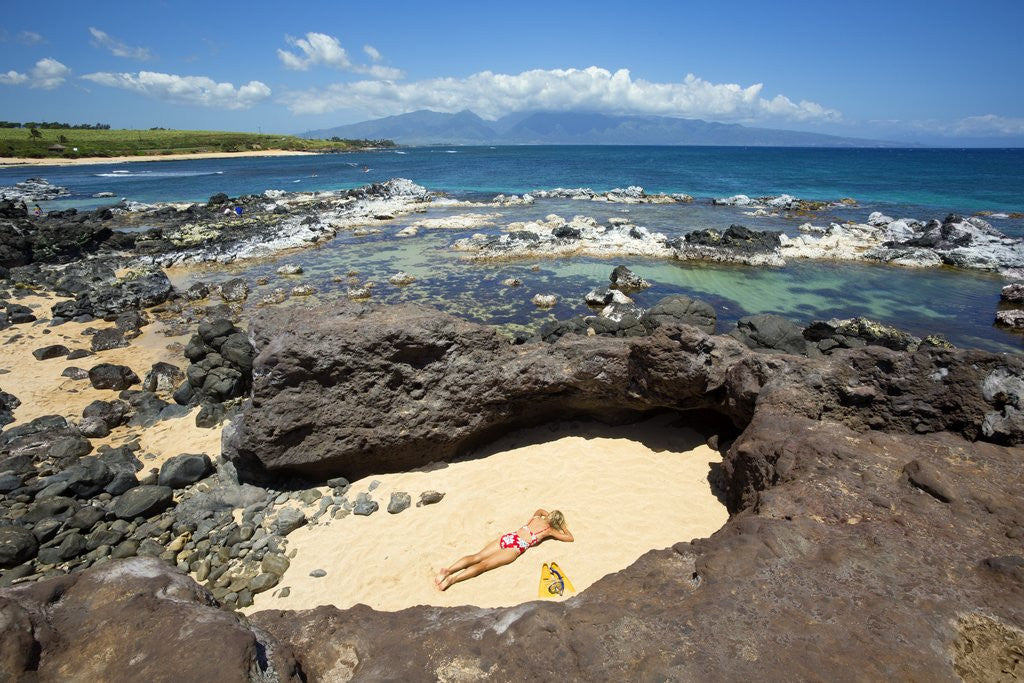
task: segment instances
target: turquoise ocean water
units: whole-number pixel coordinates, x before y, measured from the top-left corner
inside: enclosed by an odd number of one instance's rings
[[[69,188],[73,195],[43,208],[94,207],[111,201],[91,198],[99,191],[138,201],[199,201],[221,191],[233,195],[273,189],[310,191],[346,188],[400,176],[459,198],[488,199],[493,195],[559,187],[590,187],[598,191],[639,184],[649,192],[685,192],[698,198],[692,205],[628,206],[557,200],[538,201],[534,206],[501,210],[500,224],[558,213],[568,218],[579,213],[600,219],[627,214],[633,222],[673,235],[700,228],[742,223],[756,229],[780,229],[792,233],[807,219],[751,218],[735,208],[709,206],[709,198],[740,193],[752,196],[787,193],[806,199],[855,198],[859,206],[822,212],[809,218],[816,226],[847,219],[863,221],[875,209],[893,216],[926,219],[985,211],[1008,213],[1024,211],[1024,150],[715,148],[705,147],[431,147],[335,155],[167,161],[148,163],[0,169],[0,186],[37,175]],[[642,305],[674,292],[706,298],[716,306],[724,326],[745,314],[774,311],[801,322],[836,316],[864,315],[897,325],[918,335],[941,331],[957,344],[1006,351],[1020,351],[1022,337],[991,326],[1003,280],[996,275],[948,269],[915,270],[871,265],[792,261],[784,268],[761,269],[627,259],[623,262],[656,284],[638,298]],[[374,298],[386,301],[422,301],[477,320],[519,328],[532,327],[550,316],[564,317],[588,312],[581,298],[592,287],[603,286],[614,263],[597,259],[569,259],[539,262],[540,271],[531,270],[531,264],[469,264],[447,247],[467,232],[427,231],[408,241],[392,236],[404,224],[400,219],[377,235],[359,238],[346,234],[316,249],[281,258],[305,265],[304,280],[316,286],[322,298],[338,295],[346,287],[331,278],[352,268],[378,283]],[[208,280],[240,273],[272,273],[282,259],[199,273]],[[536,292],[554,292],[562,298],[554,311],[537,311],[528,300]],[[1010,235],[1024,238],[1024,219],[993,219],[992,225]],[[420,278],[405,289],[387,285],[387,275],[402,269]],[[500,286],[500,280],[517,275],[525,285],[513,291]]]

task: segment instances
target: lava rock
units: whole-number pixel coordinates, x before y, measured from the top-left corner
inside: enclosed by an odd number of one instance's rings
[[[402,512],[410,506],[411,502],[411,497],[408,493],[402,492],[392,492],[390,500],[387,509],[388,513],[395,514]]]
[[[117,498],[112,509],[113,515],[119,519],[130,520],[140,517],[148,517],[163,511],[173,503],[173,490],[166,486],[140,485],[125,492]]]
[[[213,466],[209,457],[205,454],[182,454],[171,458],[161,466],[158,479],[159,485],[174,489],[181,488],[198,481],[212,472]]]
[[[443,492],[431,491],[421,492],[419,501],[417,503],[417,507],[436,504],[441,501],[445,495]]]
[[[173,393],[175,388],[179,386],[185,376],[181,369],[174,365],[164,362],[156,362],[146,374],[141,385],[145,391],[162,393],[166,394]]]
[[[275,530],[278,535],[282,536],[286,536],[298,528],[306,524],[307,520],[304,513],[300,510],[292,508],[286,508],[279,513],[275,524]]]
[[[140,382],[138,376],[127,366],[103,363],[89,369],[89,379],[94,389],[109,389],[120,391]]]
[[[651,284],[631,271],[630,269],[623,265],[618,265],[612,272],[610,276],[611,288],[627,293],[639,291],[649,288]]]
[[[807,345],[802,329],[790,321],[780,316],[768,314],[760,314],[741,318],[737,323],[737,328],[729,334],[755,351],[776,351],[799,355],[805,354]]]
[[[0,526],[0,568],[10,568],[32,559],[38,551],[38,541],[31,531],[20,527]]]
[[[99,352],[117,348],[121,348],[129,346],[129,342],[124,338],[124,333],[117,327],[100,330],[92,336],[90,348],[94,352]]]
[[[67,356],[70,352],[68,348],[62,345],[51,345],[33,350],[32,354],[36,359],[41,361],[60,357]]]

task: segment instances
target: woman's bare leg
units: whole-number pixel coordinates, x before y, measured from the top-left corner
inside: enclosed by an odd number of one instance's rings
[[[438,587],[443,591],[454,584],[476,576],[492,569],[509,564],[517,558],[520,553],[516,549],[502,549],[475,563],[467,567],[458,574],[451,573],[439,583]]]
[[[449,567],[441,569],[435,578],[435,584],[439,584],[446,578],[452,574],[484,560],[492,555],[500,549],[499,540],[494,540],[488,544],[476,554],[464,556],[458,560]]]

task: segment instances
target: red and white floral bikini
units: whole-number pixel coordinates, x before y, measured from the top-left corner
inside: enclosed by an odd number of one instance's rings
[[[529,521],[520,528],[520,530],[524,529],[530,534],[530,540],[528,541],[516,532],[511,532],[502,536],[499,541],[500,548],[505,549],[516,549],[521,555],[528,548],[537,544],[541,540],[537,536],[529,527]],[[549,525],[540,530],[541,532],[551,527]]]

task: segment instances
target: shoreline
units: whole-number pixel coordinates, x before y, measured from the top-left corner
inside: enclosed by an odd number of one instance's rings
[[[329,152],[316,152],[292,150],[250,150],[237,152],[205,152],[156,155],[142,155],[102,157],[82,157],[74,159],[62,158],[51,158],[37,159],[21,157],[0,157],[0,168],[47,166],[66,166],[112,164],[135,162],[179,161],[184,160],[233,158],[238,157],[261,157],[294,156],[327,154]],[[355,151],[365,151],[360,149]]]

